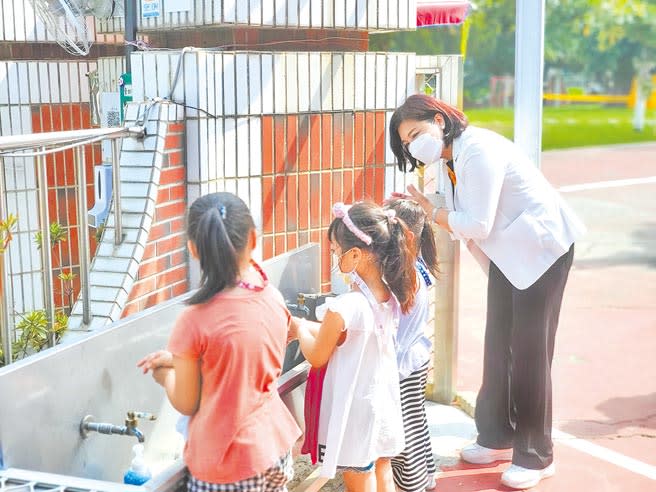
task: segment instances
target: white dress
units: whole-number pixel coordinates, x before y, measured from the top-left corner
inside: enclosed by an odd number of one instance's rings
[[[320,477],[333,478],[338,466],[351,466],[364,467],[379,458],[397,456],[405,447],[400,399],[399,380],[393,336],[393,332],[398,323],[398,303],[393,296],[385,303],[372,305],[365,294],[353,291],[330,299],[316,311],[321,320],[327,310],[337,313],[343,318],[347,335],[343,344],[337,347],[329,360],[323,385],[318,436],[319,450],[319,460],[322,464]]]

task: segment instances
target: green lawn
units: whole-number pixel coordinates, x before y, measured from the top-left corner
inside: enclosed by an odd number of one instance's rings
[[[634,131],[632,125],[632,110],[627,108],[586,105],[573,106],[569,105],[559,107],[549,106],[545,107],[543,113],[543,135],[542,140],[543,150],[577,147],[652,141],[656,141],[656,110],[649,110],[647,114],[645,129],[641,132]],[[513,136],[513,109],[478,109],[464,110],[467,116],[472,124],[499,132],[509,138]]]

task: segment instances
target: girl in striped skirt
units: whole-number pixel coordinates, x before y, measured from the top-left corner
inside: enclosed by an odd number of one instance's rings
[[[413,200],[403,199],[396,199],[389,202],[385,207],[395,210],[398,217],[402,219],[416,238],[417,252],[416,271],[418,288],[414,305],[408,313],[401,314],[395,344],[399,369],[401,402],[406,446],[402,453],[391,460],[395,485],[400,492],[420,492],[435,488],[436,467],[433,457],[426,415],[424,407],[425,391],[431,348],[431,343],[424,333],[429,311],[428,288],[432,282],[431,276],[438,273],[436,244],[430,222],[421,206]]]

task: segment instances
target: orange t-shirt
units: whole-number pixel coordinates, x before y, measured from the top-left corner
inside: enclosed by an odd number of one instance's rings
[[[177,357],[200,359],[202,383],[199,409],[191,418],[184,453],[186,465],[194,478],[213,483],[229,483],[252,477],[265,471],[290,449],[302,432],[278,395],[277,386],[285,354],[289,315],[280,292],[270,285],[258,292],[249,291],[244,294],[219,293],[206,303],[189,306],[179,316],[169,341],[168,349]]]

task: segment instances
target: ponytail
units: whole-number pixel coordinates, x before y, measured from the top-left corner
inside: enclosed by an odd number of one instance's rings
[[[187,234],[189,239],[196,247],[202,275],[199,290],[186,302],[193,305],[206,302],[223,290],[236,285],[239,275],[239,265],[240,257],[247,245],[249,232],[255,227],[247,206],[241,199],[230,193],[221,192],[205,195],[194,201],[189,210],[187,220]]]
[[[438,262],[438,255],[436,242],[433,229],[428,220],[426,220],[421,231],[420,238],[420,247],[421,257],[428,269],[434,277],[437,277],[440,272]]]
[[[422,259],[433,276],[437,277],[439,273],[438,259],[438,255],[435,237],[429,218],[423,208],[415,201],[411,199],[396,199],[390,201],[386,204],[385,208],[389,210],[394,210],[397,216],[404,221],[407,226],[414,235],[415,239],[415,255],[421,254]]]

